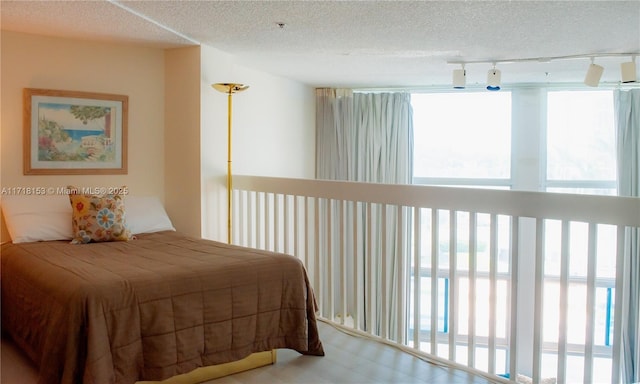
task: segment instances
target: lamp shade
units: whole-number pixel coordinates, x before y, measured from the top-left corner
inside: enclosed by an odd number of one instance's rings
[[[585,84],[592,87],[597,87],[598,85],[604,69],[602,66],[593,63],[590,64],[584,80]]]
[[[487,80],[487,85],[486,89],[492,91],[497,91],[501,89],[501,71],[495,68],[488,71]]]
[[[453,88],[458,89],[464,89],[466,86],[466,70],[464,69],[457,69],[453,71]]]
[[[636,65],[635,60],[629,62],[621,63],[621,79],[622,83],[627,83],[636,82]]]

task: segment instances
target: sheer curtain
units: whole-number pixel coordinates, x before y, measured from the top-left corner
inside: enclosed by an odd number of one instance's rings
[[[347,89],[316,89],[316,178],[335,180],[353,180],[353,160],[349,157],[353,157],[353,145],[356,132],[353,112],[354,104],[352,91]]]
[[[324,179],[384,183],[411,183],[412,177],[413,139],[413,118],[409,93],[355,93],[350,90],[318,89],[317,93],[316,142],[316,177]],[[392,339],[401,339],[401,324],[397,324],[397,313],[406,311],[404,292],[398,292],[397,278],[406,278],[406,258],[408,247],[408,224],[398,226],[399,207],[386,207],[378,205],[371,208],[371,221],[367,220],[365,208],[360,206],[348,210],[347,224],[352,222],[354,211],[358,222],[358,232],[349,237],[348,249],[353,249],[353,242],[358,242],[357,254],[346,253],[347,265],[362,270],[364,283],[371,287],[371,292],[360,292],[360,294],[372,296],[372,300],[359,300],[360,303],[370,303],[370,308],[360,308],[360,312],[373,315],[358,319],[360,327],[379,335],[394,335]],[[386,217],[386,233],[400,233],[406,240],[400,245],[403,251],[398,255],[397,236],[389,236],[385,250],[381,249],[382,244],[380,236],[370,239],[366,238],[366,223],[371,223],[373,233],[380,233],[382,217]],[[355,314],[355,295],[359,292],[350,292],[346,312]],[[327,202],[324,210],[331,209],[333,218],[339,217],[338,210]],[[388,308],[384,313],[380,302],[383,294],[387,299]],[[339,249],[332,249],[326,254],[332,257],[342,254]],[[332,235],[337,239],[339,226],[335,226]],[[366,265],[371,265],[370,273],[365,275]],[[387,260],[386,268],[380,267],[383,259]],[[386,292],[381,292],[382,285],[389,287]],[[342,265],[336,259],[331,265]],[[342,303],[341,298],[335,297],[335,302]],[[409,218],[405,213],[403,217],[407,223]],[[347,276],[353,276],[352,271],[348,271]],[[381,329],[381,324],[386,324],[386,329]],[[326,234],[320,233],[321,241]],[[385,269],[388,275],[381,275]],[[382,279],[386,279],[386,284],[382,284]],[[383,250],[388,257],[383,257]]]
[[[413,120],[409,93],[355,93],[346,89],[318,89],[316,95],[316,178],[326,179],[388,183],[410,183],[412,178],[413,134]]]
[[[627,229],[625,244],[625,262],[624,295],[622,326],[623,343],[622,348],[622,383],[633,383],[640,382],[640,229]],[[617,90],[614,95],[617,135],[618,195],[640,197],[640,88],[628,91]]]

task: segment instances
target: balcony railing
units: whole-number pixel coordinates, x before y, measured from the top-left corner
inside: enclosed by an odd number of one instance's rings
[[[233,196],[233,243],[292,254],[304,261],[319,303],[319,316],[350,330],[392,344],[431,361],[460,367],[498,382],[514,382],[517,373],[530,375],[536,383],[544,377],[555,377],[558,382],[619,382],[621,350],[621,327],[626,293],[622,291],[625,236],[640,227],[640,199],[631,198],[463,188],[452,188],[244,176],[235,176]]]

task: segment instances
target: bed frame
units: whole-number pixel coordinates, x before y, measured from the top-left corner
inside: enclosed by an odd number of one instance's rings
[[[244,359],[232,362],[217,365],[198,368],[188,373],[177,375],[162,381],[139,381],[135,384],[196,384],[261,367],[273,364],[275,364],[277,356],[276,350],[254,353]]]

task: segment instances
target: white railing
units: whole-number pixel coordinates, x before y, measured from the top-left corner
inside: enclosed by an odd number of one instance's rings
[[[498,382],[509,382],[501,375],[508,374],[512,383],[516,373],[530,375],[536,383],[544,377],[556,377],[558,382],[619,382],[619,367],[624,294],[622,290],[625,231],[640,227],[640,199],[613,197],[479,189],[376,184],[300,179],[234,176],[233,243],[296,255],[304,262],[319,303],[319,316],[353,330],[397,345],[430,360],[464,368]]]

